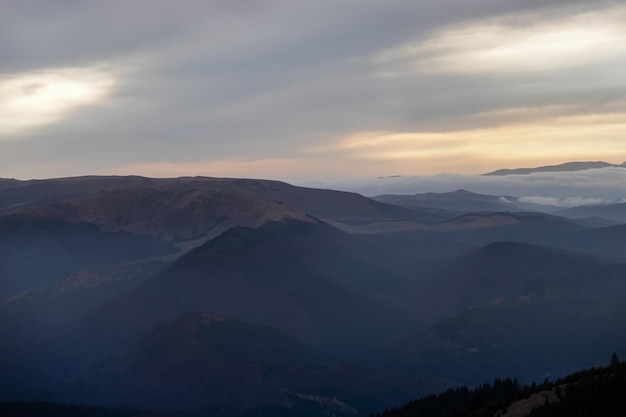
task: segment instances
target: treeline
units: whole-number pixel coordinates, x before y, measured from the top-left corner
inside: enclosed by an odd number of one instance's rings
[[[515,399],[521,396],[522,392],[531,387],[521,387],[517,380],[506,379],[502,380],[496,379],[492,385],[487,383],[475,388],[470,389],[465,386],[451,389],[437,395],[430,395],[420,399],[412,401],[400,407],[386,410],[381,413],[375,415],[375,417],[455,417],[468,416],[477,417],[488,416],[492,417],[498,410],[505,408]]]
[[[529,411],[528,417],[626,417],[626,362],[619,361],[614,354],[610,366],[583,370],[553,381],[546,380],[540,384],[520,385],[517,380],[508,379],[497,379],[491,384],[486,384],[473,388],[462,387],[451,389],[437,395],[431,395],[410,402],[400,407],[388,409],[371,417],[481,417],[506,416],[505,412],[513,403],[529,398],[532,394],[550,390],[554,392],[556,400],[539,405]],[[15,417],[49,416],[62,417],[191,417],[220,414],[217,409],[170,411],[143,410],[127,408],[114,408],[60,404],[45,402],[0,402],[0,415]],[[306,413],[296,413],[293,415],[309,415]]]
[[[565,392],[560,397],[558,402],[549,403],[533,410],[528,416],[533,417],[585,417],[589,416],[616,417],[626,416],[626,362],[620,362],[608,367],[595,369],[579,372],[561,380],[561,384],[566,384]]]
[[[430,395],[396,408],[388,409],[371,417],[492,417],[496,415],[504,415],[508,407],[515,402],[523,400],[538,392],[553,390],[556,395],[556,401],[547,402],[530,410],[529,417],[598,417],[626,417],[626,362],[620,362],[614,354],[609,366],[580,371],[554,381],[545,380],[543,383],[520,386],[517,380],[505,379],[497,379],[491,384],[484,384],[475,388],[462,387],[451,389],[437,395]]]

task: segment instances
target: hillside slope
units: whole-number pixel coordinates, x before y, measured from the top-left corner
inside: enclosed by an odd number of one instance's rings
[[[622,416],[626,407],[626,362],[612,362],[610,366],[582,370],[558,379],[552,382],[546,379],[543,383],[521,386],[516,380],[506,379],[496,379],[492,384],[486,383],[471,389],[464,387],[452,389],[438,395],[433,395],[412,401],[404,405],[376,414],[375,417],[400,417],[409,416],[432,417],[446,417],[452,415],[462,417],[512,417],[577,416],[586,417],[609,416],[615,417]]]

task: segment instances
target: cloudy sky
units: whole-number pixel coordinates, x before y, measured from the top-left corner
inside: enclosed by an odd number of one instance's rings
[[[275,178],[289,180],[360,178],[393,175],[429,175],[441,172],[475,174],[501,168],[555,164],[571,160],[602,160],[619,164],[626,159],[626,9],[625,1],[521,0],[82,0],[1,0],[0,5],[0,177],[35,178],[91,174],[136,174],[152,176],[198,175]]]

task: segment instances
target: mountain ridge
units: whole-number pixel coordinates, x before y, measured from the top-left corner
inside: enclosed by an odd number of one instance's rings
[[[104,404],[111,398],[144,406],[158,399],[164,407],[184,407],[186,403],[205,406],[226,416],[291,414],[283,408],[295,404],[320,416],[329,404],[335,415],[359,415],[405,401],[412,395],[440,390],[452,383],[477,383],[498,374],[512,374],[529,381],[575,368],[598,357],[606,348],[621,352],[626,346],[623,334],[626,290],[625,227],[594,228],[556,215],[519,211],[456,211],[449,204],[472,199],[501,200],[499,196],[482,196],[466,191],[425,196],[442,208],[408,208],[378,202],[354,193],[298,187],[272,180],[204,178],[85,177],[45,181],[0,183],[0,292],[7,295],[0,305],[0,399],[29,398]],[[298,344],[322,362],[311,365],[305,360],[279,364],[255,347]],[[227,402],[210,395],[211,387],[226,388]]]
[[[500,169],[483,174],[481,175],[488,176],[524,175],[542,172],[571,172],[582,171],[590,169],[605,168],[613,167],[616,168],[626,168],[626,162],[619,164],[614,164],[601,161],[574,161],[555,165],[542,166],[538,167],[530,168]]]

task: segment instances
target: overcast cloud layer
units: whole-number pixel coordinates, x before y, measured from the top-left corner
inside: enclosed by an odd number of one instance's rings
[[[620,164],[626,157],[626,7],[623,1],[459,0],[328,0],[306,1],[268,0],[156,0],[58,1],[3,0],[0,9],[0,177],[34,178],[91,174],[136,174],[161,177],[187,175],[266,177],[293,181],[454,172],[472,174],[503,168],[554,164],[570,160],[603,160]]]

